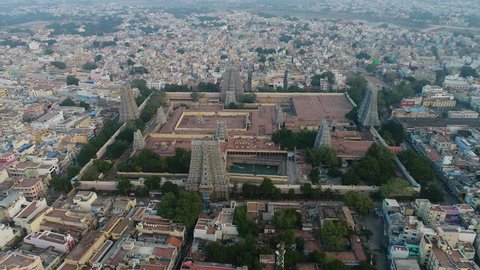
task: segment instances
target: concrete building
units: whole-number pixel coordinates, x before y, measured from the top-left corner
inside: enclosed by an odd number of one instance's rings
[[[477,112],[469,110],[465,110],[467,111],[449,111],[448,114],[448,118],[457,118],[470,119],[474,119],[479,117],[479,115]]]
[[[64,121],[64,117],[62,111],[51,111],[36,120],[32,123],[33,128],[36,129],[40,129],[40,130],[52,128],[56,125]]]
[[[15,238],[15,233],[13,229],[11,227],[4,224],[0,224],[0,248],[2,249],[10,242]]]
[[[40,230],[40,226],[42,219],[38,217],[43,215],[47,207],[48,207],[45,198],[40,199],[42,200],[34,200],[31,202],[27,202],[24,207],[13,219],[15,225],[25,229],[28,233],[35,232]]]
[[[46,192],[46,186],[44,180],[40,178],[23,178],[15,182],[13,186],[14,189],[22,193],[28,200],[38,199],[45,196]]]
[[[194,229],[194,238],[210,241],[233,240],[238,236],[238,232],[237,228],[233,223],[233,214],[235,210],[236,203],[233,200],[229,208],[224,208],[220,211],[216,217],[212,219],[204,218],[199,218]]]
[[[0,219],[4,221],[10,220],[17,214],[22,210],[22,205],[26,204],[26,199],[24,195],[20,192],[14,189],[9,189],[5,191],[0,195]]]
[[[79,191],[75,196],[73,199],[73,203],[77,206],[78,206],[80,210],[85,211],[90,211],[91,209],[92,203],[97,199],[97,195],[95,192],[85,191]]]
[[[0,269],[17,270],[44,270],[40,257],[32,255],[24,254],[17,252],[13,252],[3,255],[0,259]]]
[[[24,242],[32,245],[38,248],[45,249],[52,247],[56,251],[67,254],[73,249],[75,245],[75,241],[73,237],[69,235],[66,235],[49,231],[45,231],[41,232],[33,232],[29,234],[24,238]]]
[[[394,259],[391,261],[391,265],[390,270],[421,270],[420,265],[419,265],[417,260],[415,259]]]

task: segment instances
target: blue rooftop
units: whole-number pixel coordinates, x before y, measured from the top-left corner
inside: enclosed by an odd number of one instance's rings
[[[47,158],[54,158],[58,156],[58,152],[54,151],[50,151],[46,153]]]
[[[28,149],[29,148],[33,146],[33,143],[28,143],[23,145],[19,148],[18,152],[21,153]]]

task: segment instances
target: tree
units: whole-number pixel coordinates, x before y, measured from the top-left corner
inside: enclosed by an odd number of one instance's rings
[[[479,76],[476,70],[469,66],[465,65],[460,69],[460,76],[465,77],[472,77],[477,78]]]
[[[91,62],[86,62],[88,63],[85,63],[82,67],[83,70],[90,71],[96,69],[98,67],[95,63]]]
[[[83,101],[80,101],[79,106],[80,107],[86,108],[84,109],[86,110],[90,110],[90,105],[87,103]]]
[[[288,230],[292,229],[296,229],[301,223],[301,214],[296,211],[296,209],[284,209],[279,211],[274,214],[273,223],[276,229]]]
[[[165,218],[172,219],[185,225],[189,228],[192,228],[195,224],[198,217],[201,211],[201,201],[200,197],[197,193],[191,192],[182,192],[177,196],[172,193],[167,193],[163,198],[158,207],[158,211],[159,215]]]
[[[237,226],[238,231],[240,237],[245,238],[249,236],[253,236],[255,237],[258,235],[259,229],[256,223],[252,220],[247,217],[247,211],[246,206],[237,206],[235,209],[233,220],[233,224]]]
[[[58,61],[54,61],[49,63],[56,68],[60,69],[62,70],[66,68],[66,64],[63,62]]]
[[[193,101],[196,102],[198,101],[201,96],[201,94],[199,92],[193,91],[190,95]]]
[[[117,140],[111,144],[107,146],[106,153],[107,158],[112,159],[116,159],[120,157],[123,153],[129,146],[129,143],[126,141],[121,140]]]
[[[144,181],[144,184],[145,188],[149,191],[155,190],[159,190],[160,189],[160,185],[161,181],[160,177],[156,176],[149,176],[151,177],[147,177]],[[177,192],[178,194],[178,191]]]
[[[318,167],[315,167],[310,171],[309,176],[310,181],[314,184],[318,184],[320,180],[320,171]]]
[[[431,183],[425,185],[424,186],[423,184],[420,192],[420,198],[428,199],[433,203],[437,203],[442,202],[444,201],[444,197],[443,193],[440,188],[439,188]]]
[[[177,195],[178,197],[179,191],[178,185],[175,184],[170,181],[166,181],[161,187],[160,189],[163,194],[173,193],[176,197]]]
[[[347,225],[342,221],[326,221],[322,227],[318,229],[317,234],[321,241],[322,245],[326,250],[331,251],[343,251],[347,246],[349,242],[348,239],[352,233],[349,229]]]
[[[60,105],[61,106],[76,106],[76,104],[72,99],[68,98],[65,99],[65,101],[64,99]]]
[[[53,49],[49,48],[47,48],[43,51],[45,55],[52,55],[54,53]]]
[[[362,193],[352,191],[348,191],[342,198],[343,200],[347,206],[353,208],[357,213],[361,215],[365,215],[369,213],[373,207],[373,202],[371,198],[367,195]]]
[[[417,180],[419,183],[424,184],[435,181],[436,179],[436,175],[433,169],[431,161],[426,157],[419,154],[411,150],[408,150],[398,154],[398,157],[402,163],[407,169],[413,178]]]
[[[363,59],[367,60],[371,58],[371,57],[368,53],[364,52],[359,52],[361,53],[357,53],[356,56],[357,59]]]
[[[258,187],[258,194],[261,198],[270,199],[277,200],[275,199],[280,199],[281,193],[280,189],[276,188],[271,179],[267,178],[264,178],[262,182]]]
[[[66,84],[69,85],[77,85],[78,87],[79,79],[72,75],[68,75],[66,78]]]
[[[361,103],[366,92],[367,88],[368,81],[361,75],[353,75],[355,76],[351,76],[347,77],[346,83],[349,88],[347,92],[352,100],[358,105]]]
[[[53,185],[55,191],[67,191],[71,185],[69,179],[66,177],[54,176],[51,181]]]
[[[117,182],[117,190],[121,193],[127,195],[127,193],[131,190],[132,186],[131,182],[129,179],[123,178],[119,178]]]
[[[366,71],[371,74],[374,74],[376,72],[377,66],[374,64],[368,64],[366,67]]]
[[[359,184],[361,180],[359,176],[356,173],[354,168],[351,169],[349,169],[344,175],[343,173],[342,184],[347,185],[355,185]]]
[[[311,80],[311,85],[314,86],[320,86],[321,79],[322,79],[326,78],[329,84],[331,84],[335,83],[335,75],[333,72],[329,71],[326,71],[318,75],[314,75]]]
[[[389,120],[389,121],[385,123],[381,126],[380,133],[382,136],[388,132],[392,138],[395,144],[395,145],[399,145],[404,141],[405,137],[405,132],[402,124],[401,124],[394,120]]]
[[[98,172],[104,174],[110,171],[113,166],[111,163],[103,160],[97,159],[96,158],[93,162],[93,164]]]
[[[384,198],[410,197],[414,195],[415,193],[409,182],[403,179],[399,178],[391,178],[393,179],[389,179],[386,183],[381,185],[380,188],[380,195]]]
[[[339,163],[339,159],[336,154],[335,150],[333,148],[325,146],[321,146],[317,151],[319,158],[319,163],[323,165],[329,167],[333,167],[338,165]]]
[[[442,86],[445,78],[447,74],[446,74],[444,70],[438,70],[434,73],[436,73],[436,79],[435,81],[438,86]]]
[[[97,62],[101,61],[103,57],[101,56],[103,55],[97,54],[96,56],[95,54],[94,61]]]
[[[244,94],[242,97],[242,98],[241,102],[244,103],[255,103],[256,101],[256,96],[253,92],[252,94]]]
[[[396,71],[393,71],[392,70],[385,72],[385,73],[383,77],[384,81],[388,83],[392,83],[397,77],[397,75]]]

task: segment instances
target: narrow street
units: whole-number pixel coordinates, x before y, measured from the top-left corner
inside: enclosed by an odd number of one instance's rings
[[[384,233],[383,222],[377,218],[373,212],[363,219],[365,224],[366,229],[369,229],[372,233],[369,239],[368,243],[368,247],[375,260],[377,269],[389,269],[389,266],[387,258],[387,254],[386,243]]]

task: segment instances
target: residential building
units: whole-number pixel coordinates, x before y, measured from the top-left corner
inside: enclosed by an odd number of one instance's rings
[[[75,245],[75,241],[73,237],[69,235],[66,235],[45,230],[41,232],[33,232],[27,235],[23,240],[25,243],[30,244],[38,248],[46,249],[52,247],[56,251],[67,254],[73,249]]]

